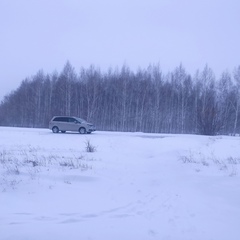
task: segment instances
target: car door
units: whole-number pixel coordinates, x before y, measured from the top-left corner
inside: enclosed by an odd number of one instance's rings
[[[69,120],[68,122],[68,117],[61,117],[59,118],[60,120],[59,125],[59,129],[63,131],[69,131],[69,122],[68,124]]]
[[[77,120],[75,118],[69,117],[68,120],[68,128],[69,130],[67,131],[78,131],[79,127]]]

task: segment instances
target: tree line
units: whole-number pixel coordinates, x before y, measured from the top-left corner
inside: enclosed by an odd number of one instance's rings
[[[153,133],[189,133],[209,135],[222,134],[235,134],[240,132],[239,114],[240,106],[240,66],[234,69],[233,73],[223,72],[219,79],[216,78],[211,68],[206,65],[202,71],[197,70],[194,76],[189,75],[181,64],[171,72],[164,74],[158,65],[151,65],[145,69],[140,69],[134,73],[129,67],[124,65],[120,68],[110,69],[103,74],[100,69],[93,67],[83,68],[77,73],[72,65],[68,61],[60,73],[45,74],[42,70],[38,72],[33,76],[25,79],[16,90],[5,96],[0,105],[0,125],[5,126],[32,127],[48,127],[49,120],[56,115],[65,115],[78,116],[95,124],[98,130],[121,131],[137,131]]]

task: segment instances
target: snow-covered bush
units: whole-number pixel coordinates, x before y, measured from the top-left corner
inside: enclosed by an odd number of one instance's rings
[[[89,152],[95,152],[96,151],[96,147],[93,145],[92,144],[90,141],[91,140],[88,140],[85,142],[86,146],[86,151]]]

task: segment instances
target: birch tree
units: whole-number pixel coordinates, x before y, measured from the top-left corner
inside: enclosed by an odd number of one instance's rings
[[[240,100],[240,66],[238,66],[234,71],[235,88],[236,95],[236,99],[235,104],[233,104],[235,112],[234,122],[233,133],[235,135],[237,131],[238,122],[239,116]]]

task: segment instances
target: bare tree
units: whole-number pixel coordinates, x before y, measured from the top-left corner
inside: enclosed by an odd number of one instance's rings
[[[45,75],[42,70],[30,78],[26,78],[15,91],[4,97],[0,105],[0,124],[11,126],[42,127],[47,127],[50,118],[54,115],[75,115],[86,119],[96,124],[98,129],[104,130],[125,131],[161,132],[176,133],[196,133],[212,135],[219,133],[226,133],[230,132],[237,133],[239,126],[240,88],[240,67],[234,69],[233,82],[229,73],[224,72],[217,82],[212,71],[207,65],[202,72],[198,71],[193,79],[181,64],[174,71],[164,75],[158,65],[151,65],[146,69],[139,69],[135,74],[126,65],[121,68],[110,69],[104,74],[93,66],[86,69],[82,68],[78,75],[68,61],[59,75],[57,72]]]
[[[237,129],[239,115],[240,101],[240,66],[238,66],[234,71],[235,88],[235,93],[236,97],[235,104],[233,104],[235,112],[235,117],[234,122],[233,133],[235,136]]]

